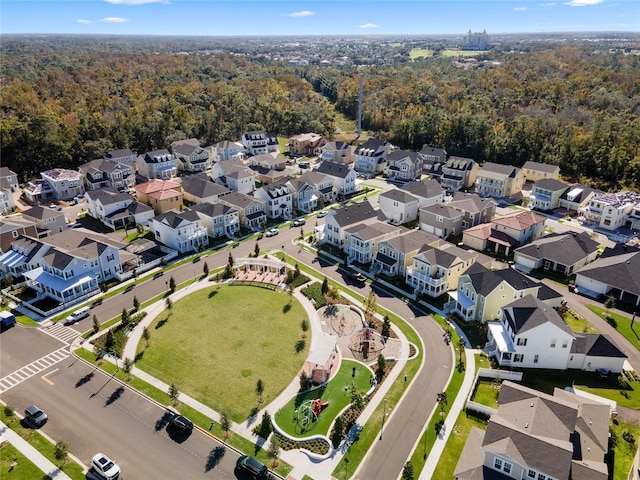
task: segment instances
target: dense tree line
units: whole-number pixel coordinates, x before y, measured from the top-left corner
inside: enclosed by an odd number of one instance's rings
[[[363,128],[402,148],[418,150],[425,144],[444,147],[450,155],[468,156],[481,163],[488,161],[521,165],[528,160],[558,164],[566,178],[608,188],[633,188],[640,184],[640,57],[586,43],[537,43],[516,49],[507,48],[485,53],[472,68],[458,68],[450,58],[438,55],[408,63],[405,48],[394,55],[388,43],[380,51],[386,62],[365,66],[321,66],[315,63],[303,70],[262,56],[263,47],[250,40],[244,48],[237,40],[232,48],[257,54],[217,53],[205,40],[112,39],[82,43],[75,37],[54,43],[20,39],[2,42],[0,133],[3,165],[19,173],[22,181],[37,176],[38,172],[57,166],[70,168],[103,155],[108,150],[127,147],[139,153],[168,146],[172,140],[196,136],[204,145],[239,137],[244,130],[259,128],[285,135],[308,131],[329,135],[334,131],[335,109],[354,121],[357,115],[360,74],[364,75]]]

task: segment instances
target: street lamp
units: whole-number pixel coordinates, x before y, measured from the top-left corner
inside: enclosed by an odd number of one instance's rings
[[[383,434],[384,425],[385,421],[386,413],[386,406],[387,398],[385,395],[384,399],[383,408],[383,416],[382,420],[380,436],[379,440],[382,440]]]
[[[345,480],[349,479],[348,478],[348,467],[349,459],[345,457]]]

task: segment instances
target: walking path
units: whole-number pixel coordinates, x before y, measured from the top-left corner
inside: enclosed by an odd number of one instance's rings
[[[50,478],[56,480],[72,480],[69,476],[61,470],[37,450],[4,423],[0,422],[0,438],[4,438],[34,464],[38,468]],[[19,469],[19,464],[12,468]]]
[[[287,478],[299,480],[306,474],[312,472],[315,480],[330,480],[332,473],[346,452],[346,447],[342,445],[327,458],[321,458],[298,450],[282,451],[280,458],[292,466],[293,470]],[[398,332],[405,345],[404,355],[397,359],[396,365],[378,389],[359,418],[359,423],[363,425],[367,422],[398,376],[407,359],[409,350],[407,338]],[[159,301],[144,309],[147,314],[132,331],[124,348],[122,358],[135,358],[144,327],[149,325],[166,307],[165,301]],[[312,333],[310,351],[316,347],[319,336],[323,334],[317,313],[310,301],[302,294],[299,287],[293,294],[305,309],[309,318]],[[299,392],[299,381],[296,376],[277,398],[262,408],[261,412],[268,411],[272,416],[293,397]],[[257,424],[258,415],[240,424],[232,424],[232,432],[258,444],[264,449],[268,449],[270,443],[256,436],[252,430]],[[195,409],[217,422],[220,422],[220,414],[209,407],[181,392],[177,400]],[[171,298],[174,303],[180,299],[200,289],[209,288],[215,285],[205,280],[200,280],[172,294]],[[169,389],[168,385],[134,366],[131,371],[133,375],[165,392]],[[90,348],[91,338],[83,342],[78,342],[77,347]],[[360,302],[342,292],[343,296],[355,304]],[[105,359],[114,363],[117,361],[114,357],[107,355]]]

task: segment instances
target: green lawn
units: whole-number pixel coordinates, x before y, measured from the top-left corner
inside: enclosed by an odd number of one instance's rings
[[[622,315],[612,312],[607,313],[607,310],[601,307],[593,305],[586,305],[589,309],[598,315],[610,324],[630,342],[633,344],[636,349],[640,350],[640,318],[638,318],[634,324],[633,330],[631,327],[631,317]]]
[[[609,477],[616,480],[626,480],[628,476],[637,448],[640,437],[640,426],[626,424],[622,422],[614,422],[609,429],[614,433],[616,441],[613,450],[613,475]],[[629,443],[622,438],[622,434],[626,431],[631,433],[635,438],[635,443]]]
[[[433,56],[433,50],[427,49],[412,49],[410,52],[410,59],[413,60],[421,57],[428,58]]]
[[[594,327],[587,321],[583,318],[577,316],[570,311],[565,315],[564,319],[567,324],[574,332],[579,333],[599,333],[599,330]]]
[[[489,379],[479,379],[477,383],[476,391],[472,399],[473,401],[492,408],[498,409],[497,400],[499,393],[499,389],[494,388],[493,382]]]
[[[7,442],[0,447],[0,473],[0,478],[5,478],[15,480],[27,480],[42,479],[46,475],[24,456],[12,445]],[[11,466],[14,459],[19,463],[13,469]]]
[[[434,472],[433,478],[438,479],[449,479],[454,478],[453,474],[470,431],[472,427],[476,427],[486,431],[487,425],[487,421],[462,411],[458,417],[450,435]]]
[[[330,427],[334,419],[351,401],[351,394],[348,387],[355,381],[359,391],[364,393],[370,389],[370,379],[373,372],[361,363],[350,360],[343,360],[340,369],[334,378],[327,384],[326,388],[319,388],[299,394],[275,414],[275,419],[279,427],[288,434],[297,438],[302,438],[312,435],[328,435]],[[306,400],[318,398],[329,403],[318,418],[318,422],[314,426],[306,428],[295,420],[296,416],[295,412],[302,404]],[[357,374],[352,378],[352,370],[355,366]]]
[[[541,369],[526,369],[521,383],[529,387],[552,395],[554,387],[564,388],[573,384],[578,389],[616,401],[620,405],[640,411],[640,384],[636,382],[631,382],[628,389],[621,389],[618,380],[619,376],[611,373],[608,378],[603,378],[594,372],[586,372],[578,370],[569,370],[565,371]]]
[[[307,316],[301,305],[294,298],[291,304],[289,295],[257,287],[237,286],[224,286],[204,289],[193,293],[174,304],[171,314],[166,310],[150,325],[150,347],[146,348],[144,340],[138,347],[138,367],[168,384],[175,383],[181,391],[219,412],[228,411],[235,422],[245,420],[258,404],[255,390],[258,379],[264,382],[264,402],[269,403],[296,377],[306,358],[310,339],[307,338],[304,350],[299,353],[295,353],[295,344],[301,337],[300,322]]]

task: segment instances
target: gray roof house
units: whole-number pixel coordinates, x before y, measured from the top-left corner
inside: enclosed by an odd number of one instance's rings
[[[181,182],[185,200],[194,203],[203,203],[205,202],[216,203],[220,195],[222,195],[229,192],[230,190],[224,186],[212,181],[208,175],[204,174],[198,174],[181,177]]]
[[[359,172],[368,175],[375,175],[382,173],[386,161],[391,149],[391,145],[388,141],[379,139],[372,138],[356,148],[354,154],[354,169]]]
[[[26,220],[31,221],[35,223],[38,231],[38,239],[54,233],[58,233],[64,231],[67,227],[64,213],[47,207],[36,206],[22,212],[22,217]]]
[[[171,150],[176,159],[178,170],[189,172],[204,172],[210,168],[213,161],[209,158],[209,154],[205,149],[200,146],[199,140],[195,138],[190,139],[175,141],[171,144]]]
[[[426,245],[438,245],[443,241],[437,237],[418,230],[407,230],[399,235],[384,241],[379,242],[377,252],[372,265],[372,271],[379,272],[390,277],[400,275],[404,276],[407,267],[411,265],[413,256],[419,252]]]
[[[422,149],[418,153],[422,160],[423,172],[427,174],[432,178],[439,177],[442,173],[442,168],[447,160],[447,153],[444,148],[439,148],[427,145],[424,145]]]
[[[558,208],[561,196],[569,187],[569,185],[554,178],[545,178],[535,182],[532,187],[529,199],[528,207],[535,210],[546,211]]]
[[[510,478],[568,480],[607,480],[608,469],[605,459],[608,449],[610,410],[608,405],[556,388],[552,396],[508,381],[503,381],[498,398],[498,410],[490,418],[485,432],[473,426],[454,472],[454,477],[458,480],[506,480]]]
[[[635,251],[609,256],[605,254],[590,264],[583,267],[576,273],[575,286],[579,292],[595,298],[599,295],[612,296],[617,300],[626,304],[635,306],[640,305],[640,252]]]
[[[599,243],[591,238],[587,232],[570,232],[562,234],[553,234],[542,237],[529,244],[515,249],[514,254],[515,268],[527,272],[540,269],[557,273],[561,275],[568,276],[587,264],[594,261],[597,257],[599,247]]]
[[[419,198],[404,190],[393,188],[379,195],[379,209],[385,216],[389,222],[396,224],[405,224],[413,221],[418,218]]]
[[[195,211],[200,217],[202,225],[207,228],[208,235],[214,238],[222,236],[226,236],[230,238],[236,235],[240,228],[240,219],[238,210],[236,208],[220,203],[213,204],[208,202],[192,205],[191,210]]]
[[[462,224],[464,217],[464,213],[460,210],[447,204],[433,204],[419,209],[419,221],[420,229],[426,232],[442,238],[446,238],[452,235],[457,235],[461,234],[463,229]]]
[[[437,203],[445,203],[445,190],[437,180],[432,178],[428,180],[408,182],[398,188],[403,191],[408,192],[419,199],[419,207],[425,207]]]
[[[368,200],[351,204],[338,209],[332,209],[325,218],[324,229],[321,242],[330,244],[342,248],[345,241],[344,230],[349,227],[363,222],[372,223],[376,221],[378,213],[371,205]]]
[[[477,175],[480,166],[472,159],[463,157],[451,156],[442,168],[442,173],[439,177],[440,182],[444,188],[450,191],[457,191],[462,189],[469,188],[475,183]]]
[[[558,180],[560,173],[560,166],[532,161],[526,161],[522,168],[523,173],[527,182],[536,182],[543,179],[553,179]]]
[[[402,150],[395,150],[387,155],[387,164],[384,170],[389,180],[401,182],[411,181],[420,178],[422,174],[422,159],[417,152],[414,152]]]

